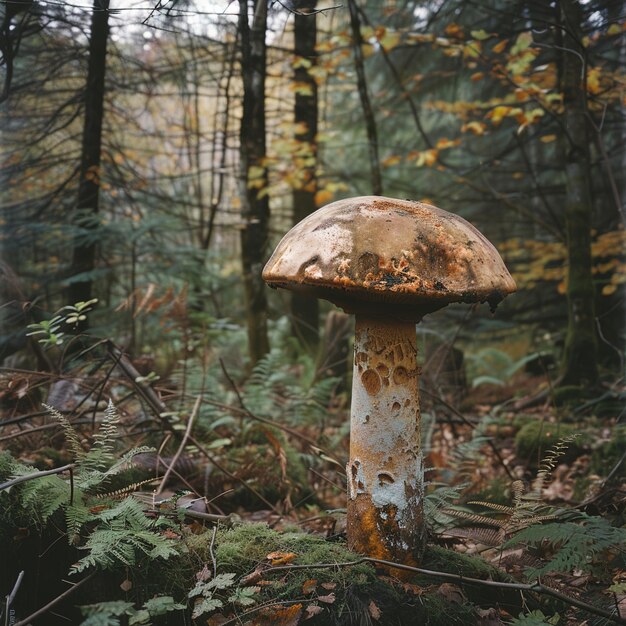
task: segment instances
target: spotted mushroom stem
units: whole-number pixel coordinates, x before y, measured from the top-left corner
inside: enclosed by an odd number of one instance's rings
[[[356,315],[350,446],[350,460],[347,466],[348,488],[347,521],[348,545],[356,552],[376,558],[412,565],[418,565],[424,549],[425,535],[423,511],[424,481],[420,442],[419,379],[415,323]]]

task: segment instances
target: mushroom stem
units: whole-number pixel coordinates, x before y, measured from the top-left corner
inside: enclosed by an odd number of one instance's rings
[[[415,323],[356,315],[351,422],[350,460],[347,466],[348,488],[347,523],[348,544],[354,551],[376,558],[412,565],[418,564],[424,548],[425,532],[423,516],[423,471],[420,441],[420,419],[418,389],[419,375],[416,359],[417,351]]]

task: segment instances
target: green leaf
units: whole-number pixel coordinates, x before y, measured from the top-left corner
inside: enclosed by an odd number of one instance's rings
[[[195,619],[202,615],[213,611],[223,606],[223,602],[221,600],[214,598],[205,598],[203,601],[195,605],[192,615],[192,618]]]
[[[492,36],[491,34],[486,32],[483,28],[479,30],[472,30],[471,32],[471,36],[475,39],[481,41],[485,40],[491,37]]]
[[[260,592],[260,587],[256,586],[251,587],[247,587],[239,588],[228,598],[228,602],[238,604],[242,606],[250,606],[256,603],[258,601],[254,596]]]
[[[225,589],[232,586],[234,582],[236,575],[235,573],[226,573],[224,574],[220,574],[218,575],[207,583],[206,584],[207,589],[214,589],[218,590]]]
[[[533,40],[532,33],[528,31],[524,31],[517,38],[516,42],[511,49],[511,54],[512,56],[516,55],[525,50],[532,44]]]
[[[129,626],[142,625],[148,624],[151,616],[149,612],[145,609],[141,609],[129,618],[129,623],[128,621]]]
[[[149,612],[151,617],[162,615],[170,611],[186,609],[186,605],[180,603],[176,603],[172,596],[157,596],[146,601],[143,606]]]

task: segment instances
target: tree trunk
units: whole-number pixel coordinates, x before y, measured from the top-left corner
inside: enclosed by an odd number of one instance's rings
[[[576,0],[559,0],[560,17],[563,28],[563,47],[561,65],[561,81],[563,97],[565,130],[564,145],[566,183],[565,214],[567,242],[568,272],[567,285],[568,323],[562,372],[562,384],[582,384],[595,382],[597,378],[597,349],[594,304],[594,288],[592,279],[591,228],[592,203],[586,93],[586,67],[580,54],[586,54],[581,44],[582,39],[581,30],[582,14],[581,7]]]
[[[317,148],[316,139],[318,124],[318,108],[317,83],[305,63],[298,63],[294,73],[295,84],[306,85],[309,89],[296,92],[295,100],[294,119],[297,126],[302,125],[304,131],[296,134],[296,139],[307,145],[310,151],[311,161],[304,166],[303,183],[293,191],[293,220],[295,225],[316,209],[315,195],[317,190],[316,168],[317,164]],[[319,344],[319,305],[317,299],[291,293],[292,332],[309,350],[314,351]],[[299,4],[299,10],[306,14],[296,13],[294,23],[294,51],[297,58],[315,65],[316,61],[316,16],[313,12],[316,7],[316,0],[306,0]]]
[[[74,224],[81,231],[75,236],[72,262],[69,274],[70,278],[92,272],[95,267],[97,217],[99,209],[100,167],[105,85],[106,55],[109,26],[108,22],[109,14],[108,10],[109,0],[94,0],[92,14],[89,48],[88,71],[84,102],[85,109],[78,197]],[[92,299],[92,279],[86,275],[76,280],[72,280],[67,291],[67,300],[69,304]]]
[[[267,0],[253,0],[254,14],[251,28],[248,19],[248,0],[239,0],[239,26],[241,46],[241,67],[244,91],[243,98],[243,110],[240,132],[240,195],[242,203],[241,251],[247,321],[249,357],[253,365],[269,351],[269,343],[267,333],[267,309],[266,288],[261,276],[268,241],[269,219],[269,200],[267,195],[268,175],[264,160],[266,154],[265,103],[266,50],[265,39],[267,19]]]
[[[353,48],[358,89],[364,116],[368,140],[368,150],[372,183],[372,194],[377,195],[383,195],[383,189],[378,150],[377,127],[367,89],[362,48],[363,41],[360,29],[360,22],[356,0],[348,0],[353,41]]]

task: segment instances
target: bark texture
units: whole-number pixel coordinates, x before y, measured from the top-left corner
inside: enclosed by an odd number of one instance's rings
[[[254,11],[251,26],[248,17],[248,0],[239,0],[239,31],[241,46],[241,67],[244,90],[243,99],[243,110],[240,132],[240,194],[242,205],[241,251],[247,324],[249,357],[254,366],[269,350],[267,330],[267,307],[266,290],[261,274],[265,259],[268,242],[269,216],[269,200],[266,191],[268,184],[268,175],[264,160],[266,153],[265,100],[267,0],[253,0]]]
[[[560,0],[559,7],[563,36],[561,75],[566,136],[564,142],[566,189],[565,208],[568,266],[567,293],[568,313],[568,325],[562,369],[562,384],[586,384],[595,382],[597,378],[597,347],[594,302],[595,296],[592,278],[591,236],[592,202],[586,92],[586,64],[584,60],[585,51],[581,43],[582,8],[576,0]]]
[[[97,243],[96,239],[97,217],[99,210],[100,171],[104,102],[107,45],[109,30],[109,0],[94,0],[92,14],[89,46],[88,73],[84,99],[84,123],[82,141],[79,186],[75,223],[82,231],[75,239],[72,262],[69,274],[70,278],[78,275],[89,274],[95,267]],[[69,304],[92,299],[92,279],[86,276],[70,283],[67,294],[67,299]]]
[[[358,8],[355,0],[348,0],[351,27],[353,42],[353,50],[358,89],[364,116],[368,140],[368,151],[373,195],[383,195],[383,188],[379,156],[377,130],[374,114],[369,97],[365,73],[363,53],[362,51],[363,41],[360,29],[360,22]]]
[[[306,63],[299,63],[295,69],[294,76],[296,84],[306,86],[307,90],[299,90],[295,96],[294,120],[297,126],[302,126],[304,131],[296,134],[296,140],[305,143],[310,150],[310,159],[303,172],[303,184],[293,191],[293,220],[295,225],[316,209],[315,197],[317,189],[316,171],[317,161],[318,99],[317,84]],[[292,327],[294,335],[309,349],[314,350],[319,344],[319,304],[317,298],[305,297],[298,293],[292,293],[291,298]],[[294,51],[297,58],[310,62],[313,67],[317,61],[315,48],[317,34],[315,9],[317,0],[306,0],[299,5],[299,11],[294,18]]]

